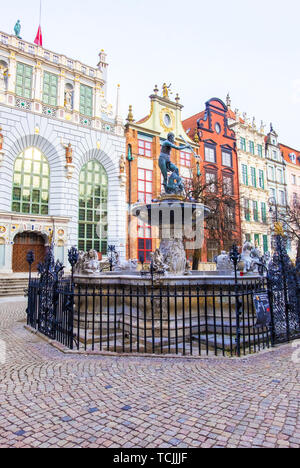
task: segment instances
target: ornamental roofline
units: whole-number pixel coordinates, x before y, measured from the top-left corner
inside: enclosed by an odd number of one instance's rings
[[[81,73],[86,69],[86,76],[89,78],[95,78],[102,79],[102,73],[99,67],[101,64],[105,67],[107,67],[105,52],[102,50],[99,52],[100,60],[98,68],[84,63],[79,60],[68,57],[64,54],[58,53],[37,45],[32,42],[17,38],[16,36],[0,31],[0,47],[6,48],[14,52],[27,55],[27,57],[39,59],[56,67],[64,67],[70,71]]]

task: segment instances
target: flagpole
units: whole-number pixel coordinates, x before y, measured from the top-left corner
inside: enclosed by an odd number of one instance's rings
[[[40,9],[39,22],[40,26],[41,24],[41,19],[42,5],[42,0],[40,0]]]

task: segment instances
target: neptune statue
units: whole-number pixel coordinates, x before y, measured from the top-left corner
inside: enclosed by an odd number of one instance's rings
[[[185,149],[192,149],[191,145],[183,145],[178,147],[174,143],[175,139],[175,135],[173,133],[169,133],[166,141],[162,144],[160,157],[159,158],[159,166],[164,179],[163,183],[165,190],[166,194],[181,194],[184,190],[184,186],[181,178],[179,174],[179,171],[176,165],[172,163],[170,156],[172,148],[181,151]],[[168,173],[172,173],[171,174],[168,179]]]

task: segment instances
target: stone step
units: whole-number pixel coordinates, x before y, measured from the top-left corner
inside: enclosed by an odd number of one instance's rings
[[[13,296],[24,296],[25,289],[29,288],[28,287],[28,279],[20,279],[10,278],[12,279],[4,278],[0,278],[0,297]]]

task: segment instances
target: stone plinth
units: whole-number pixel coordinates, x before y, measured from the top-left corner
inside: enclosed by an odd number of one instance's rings
[[[109,342],[121,343],[122,336],[133,346],[139,345],[143,352],[169,352],[176,346],[190,346],[196,343],[205,343],[213,349],[223,346],[230,350],[235,348],[236,322],[234,280],[233,276],[216,275],[213,271],[212,274],[184,276],[171,276],[155,279],[153,285],[150,277],[142,277],[138,274],[128,275],[120,275],[112,273],[92,277],[75,276],[76,294],[80,297],[75,302],[75,329],[80,341],[84,341],[86,328],[88,339],[102,344],[105,349]],[[253,341],[254,327],[256,318],[252,302],[251,284],[260,277],[252,276],[238,279],[240,290],[248,288],[248,295],[244,299],[244,313],[241,319],[241,328],[246,340]]]

